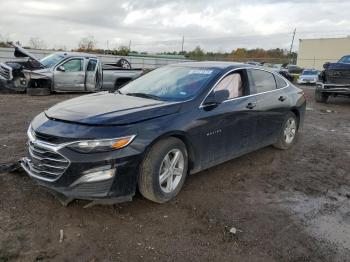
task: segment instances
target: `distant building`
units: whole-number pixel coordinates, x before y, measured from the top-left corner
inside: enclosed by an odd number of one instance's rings
[[[342,56],[346,55],[350,55],[350,37],[343,38],[331,38],[309,39],[299,39],[299,48],[297,60],[297,65],[304,68],[314,68],[319,70],[323,70],[323,64],[326,62],[335,62],[339,60]]]

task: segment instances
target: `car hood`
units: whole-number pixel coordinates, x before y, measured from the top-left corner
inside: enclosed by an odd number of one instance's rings
[[[87,95],[68,100],[58,104],[45,111],[46,116],[51,119],[90,125],[124,125],[172,114],[178,112],[181,106],[179,103],[161,101],[112,93],[101,92],[96,94]]]
[[[326,70],[350,70],[350,64],[346,63],[330,63],[326,64]]]
[[[15,48],[14,55],[14,56],[18,58],[21,57],[27,57],[35,61],[43,68],[45,68],[45,65],[42,64],[40,60],[36,58],[36,57],[26,50],[20,46],[12,42],[9,44]]]

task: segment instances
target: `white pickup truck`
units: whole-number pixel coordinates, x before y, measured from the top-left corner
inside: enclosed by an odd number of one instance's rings
[[[31,95],[47,95],[53,92],[95,92],[103,90],[115,90],[130,81],[138,77],[143,73],[143,69],[132,69],[130,64],[127,60],[122,58],[116,64],[102,64],[98,57],[91,54],[76,52],[57,52],[49,55],[40,60],[21,47],[15,44],[11,44],[15,49],[14,53],[15,57],[21,57],[26,59],[22,61],[0,63],[0,80],[2,85],[6,88],[12,89],[16,91],[25,91]]]

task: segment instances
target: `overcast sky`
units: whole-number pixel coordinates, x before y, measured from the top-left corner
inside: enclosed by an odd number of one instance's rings
[[[39,0],[35,1],[25,0],[0,0],[0,34],[3,38],[20,41],[25,46],[31,37],[38,37],[45,41],[47,48],[56,48],[65,47],[69,49],[77,47],[79,40],[88,35],[93,35],[97,41],[97,47],[106,48],[108,40],[109,49],[115,48],[121,45],[127,45],[131,39],[131,50],[154,52],[165,51],[181,51],[181,45],[182,35],[185,39],[184,50],[192,50],[198,45],[208,51],[230,51],[239,47],[252,48],[258,47],[265,48],[289,48],[294,28],[297,29],[295,50],[297,47],[299,38],[339,37],[350,35],[350,1],[340,0],[292,0],[281,1],[275,0],[179,0],[175,1],[163,0],[142,0],[137,1],[117,0]]]

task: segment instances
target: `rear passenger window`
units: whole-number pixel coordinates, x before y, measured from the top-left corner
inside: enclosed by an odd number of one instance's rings
[[[280,77],[276,75],[275,74],[276,85],[277,83],[277,88],[282,88],[287,86],[287,84],[285,80]]]
[[[268,91],[275,90],[276,88],[276,83],[273,74],[265,71],[259,70],[251,70],[252,78],[253,81],[255,85],[257,93],[267,92]]]

